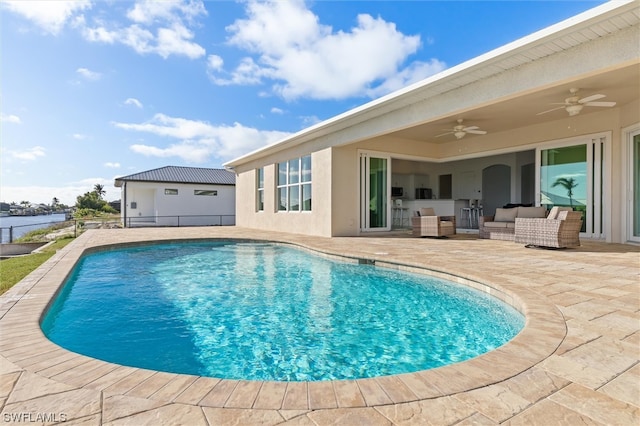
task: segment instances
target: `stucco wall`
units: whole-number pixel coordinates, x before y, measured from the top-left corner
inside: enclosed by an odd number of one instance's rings
[[[276,184],[277,170],[277,161],[283,161],[309,154],[299,151],[299,147],[279,153],[278,160],[267,159],[263,162],[253,162],[250,167],[244,166],[241,171],[236,170],[236,184],[239,191],[236,204],[237,225],[245,227],[322,236],[331,236],[331,213],[332,209],[331,190],[331,172],[332,168],[331,149],[325,149],[312,153],[311,157],[312,165],[312,210],[308,212],[292,212],[278,211],[276,202],[277,196]],[[264,168],[265,202],[264,211],[257,211],[256,202],[256,170],[259,166]]]

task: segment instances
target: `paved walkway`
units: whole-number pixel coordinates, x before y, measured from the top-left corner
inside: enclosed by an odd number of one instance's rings
[[[0,423],[115,425],[218,425],[225,424],[348,425],[549,424],[640,425],[640,247],[584,241],[579,249],[561,250],[528,249],[512,242],[481,240],[462,234],[449,239],[416,239],[402,233],[383,237],[325,238],[279,234],[232,227],[120,229],[87,231],[0,298]],[[289,242],[327,253],[374,261],[379,265],[405,269],[428,268],[436,275],[452,274],[453,279],[491,293],[511,303],[527,315],[527,326],[516,338],[496,351],[456,365],[410,374],[351,381],[281,383],[223,380],[151,371],[107,363],[69,352],[46,340],[39,327],[40,316],[83,251],[100,245],[148,241],[201,238],[240,238]]]

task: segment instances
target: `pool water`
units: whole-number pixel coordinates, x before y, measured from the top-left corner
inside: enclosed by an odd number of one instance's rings
[[[42,329],[50,340],[72,351],[114,363],[163,371],[233,379],[289,381],[309,381],[364,378],[424,370],[465,360],[497,348],[515,336],[524,326],[524,317],[511,307],[479,291],[424,275],[407,273],[366,265],[339,262],[285,245],[226,241],[155,244],[103,251],[83,256],[42,322]]]

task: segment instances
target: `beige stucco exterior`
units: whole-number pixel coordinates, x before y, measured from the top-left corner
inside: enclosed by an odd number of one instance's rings
[[[510,202],[521,202],[517,170],[524,164],[535,162],[536,148],[593,138],[603,140],[602,181],[602,233],[596,237],[615,242],[626,242],[628,234],[629,170],[628,131],[640,125],[640,32],[638,22],[638,3],[630,2],[606,5],[461,65],[423,82],[360,107],[301,132],[277,144],[246,155],[226,164],[237,173],[237,224],[241,226],[322,236],[348,236],[361,234],[360,203],[360,152],[372,152],[390,157],[396,169],[410,167],[430,178],[433,187],[435,177],[446,172],[453,177],[453,198],[483,198],[480,182],[472,188],[460,187],[462,181],[469,187],[469,176],[481,176],[484,168],[494,164],[507,164],[512,170]],[[311,212],[277,212],[275,182],[277,163],[308,154],[312,157],[313,208]],[[611,108],[584,108],[580,114],[570,117],[564,110],[541,115],[536,113],[549,108],[547,103],[561,100],[568,95],[568,87],[583,88],[591,93],[604,93],[618,104]],[[475,117],[474,123],[489,131],[486,135],[468,135],[461,139],[436,137],[443,127],[461,117]],[[265,170],[265,211],[256,212],[256,169],[261,167]],[[573,46],[563,45],[588,31],[593,32],[591,38]],[[611,22],[626,22],[619,28],[611,28]],[[528,57],[523,63],[511,64],[518,57]],[[600,27],[607,28],[607,34],[597,34]]]

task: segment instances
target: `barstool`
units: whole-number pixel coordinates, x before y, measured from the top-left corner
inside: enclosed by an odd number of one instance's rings
[[[472,223],[472,228],[476,229],[479,228],[479,217],[484,215],[483,214],[483,206],[480,206],[472,208],[472,222],[476,222],[474,223],[476,224]]]
[[[408,212],[408,208],[402,206],[402,201],[403,200],[399,199],[394,200],[393,214],[392,223],[400,227],[405,227],[405,218],[407,222],[409,222],[409,218],[407,215],[406,219],[404,213],[406,209]]]
[[[466,221],[467,225],[468,224],[467,228],[472,228],[472,210],[474,210],[470,207],[464,207],[460,209],[460,218],[461,224]]]

